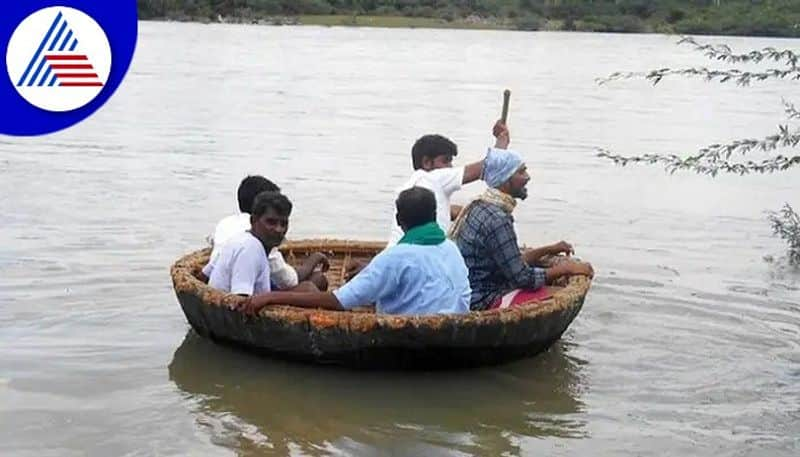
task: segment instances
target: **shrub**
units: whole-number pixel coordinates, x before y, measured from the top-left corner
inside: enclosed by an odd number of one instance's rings
[[[540,30],[544,27],[545,21],[544,19],[536,15],[530,14],[526,14],[516,19],[515,24],[515,28],[519,30],[534,31]]]
[[[800,217],[787,202],[779,212],[769,212],[768,219],[773,230],[773,234],[783,239],[788,244],[788,259],[790,264],[800,266]]]
[[[686,12],[680,9],[672,8],[668,13],[666,19],[667,23],[674,24],[682,20],[686,17]]]

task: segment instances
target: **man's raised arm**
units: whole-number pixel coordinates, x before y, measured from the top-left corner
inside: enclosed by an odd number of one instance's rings
[[[495,148],[500,149],[506,149],[510,143],[510,134],[506,125],[499,120],[498,119],[493,128],[493,134],[496,138]],[[473,182],[480,179],[482,175],[484,162],[482,160],[477,162],[471,163],[465,166],[463,179],[462,183],[465,184]]]

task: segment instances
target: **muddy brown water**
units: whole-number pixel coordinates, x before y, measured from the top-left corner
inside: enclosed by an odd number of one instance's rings
[[[0,137],[0,454],[17,456],[202,455],[610,455],[796,456],[800,451],[800,276],[784,265],[782,242],[772,237],[762,211],[798,201],[799,171],[772,176],[707,178],[644,167],[619,168],[594,156],[596,146],[627,153],[692,151],[709,143],[770,134],[783,118],[780,98],[796,95],[796,83],[778,82],[743,89],[688,80],[667,80],[655,88],[640,81],[598,87],[593,79],[614,71],[711,64],[664,36],[141,23],[139,44],[130,73],[112,101],[88,121],[70,130],[38,139]],[[392,191],[410,172],[409,147],[420,134],[439,131],[459,143],[458,164],[481,158],[506,87],[513,90],[509,118],[513,146],[523,153],[533,174],[529,197],[515,212],[520,239],[531,245],[566,239],[596,268],[597,278],[580,315],[557,345],[537,358],[492,368],[446,373],[366,373],[272,361],[214,345],[192,334],[173,295],[167,269],[176,258],[201,246],[217,220],[235,210],[234,188],[245,173],[263,173],[278,182],[295,203],[289,236],[380,239],[388,235]],[[740,50],[766,46],[800,48],[799,40],[728,38],[723,40]],[[481,188],[470,184],[455,199],[463,204]]]

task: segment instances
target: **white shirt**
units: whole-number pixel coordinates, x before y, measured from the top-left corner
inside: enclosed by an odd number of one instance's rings
[[[219,251],[219,255],[213,259],[203,268],[203,272],[209,279],[209,286],[230,293],[250,296],[270,291],[270,269],[263,244],[253,235],[247,232],[243,232],[228,240]]]
[[[415,171],[406,183],[395,190],[395,201],[401,192],[415,186],[427,188],[433,192],[436,200],[436,221],[446,234],[451,224],[450,211],[450,198],[452,194],[462,188],[465,167],[453,167],[451,168],[444,168],[427,171],[420,169]],[[396,208],[393,203],[391,230],[388,246],[393,246],[403,237],[404,233],[397,223],[395,218]]]
[[[219,222],[216,227],[213,238],[213,247],[209,263],[213,262],[220,253],[224,244],[238,234],[245,232],[251,228],[250,219],[250,215],[246,213],[241,213],[226,217]],[[282,290],[290,289],[298,285],[298,277],[295,269],[286,263],[281,253],[277,248],[273,248],[267,257],[270,273],[270,278],[275,287]]]

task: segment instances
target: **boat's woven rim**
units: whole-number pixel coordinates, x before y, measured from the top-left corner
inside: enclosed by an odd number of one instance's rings
[[[572,276],[565,287],[557,290],[551,298],[534,304],[499,310],[490,310],[457,315],[401,316],[355,312],[345,312],[314,309],[306,309],[289,306],[275,306],[264,308],[259,316],[293,322],[308,322],[316,326],[328,327],[341,325],[346,322],[349,327],[372,327],[376,322],[393,327],[401,327],[411,324],[415,326],[439,326],[449,322],[484,324],[493,321],[501,321],[505,322],[537,317],[579,306],[587,293],[592,281],[584,276]],[[243,297],[225,293],[210,287],[196,278],[193,273],[200,270],[207,263],[211,249],[207,248],[186,255],[177,260],[170,269],[175,292],[194,295],[209,305],[230,307],[243,301]],[[308,252],[319,251],[346,254],[373,254],[383,249],[385,242],[329,239],[306,239],[285,242],[280,249],[284,252]]]

